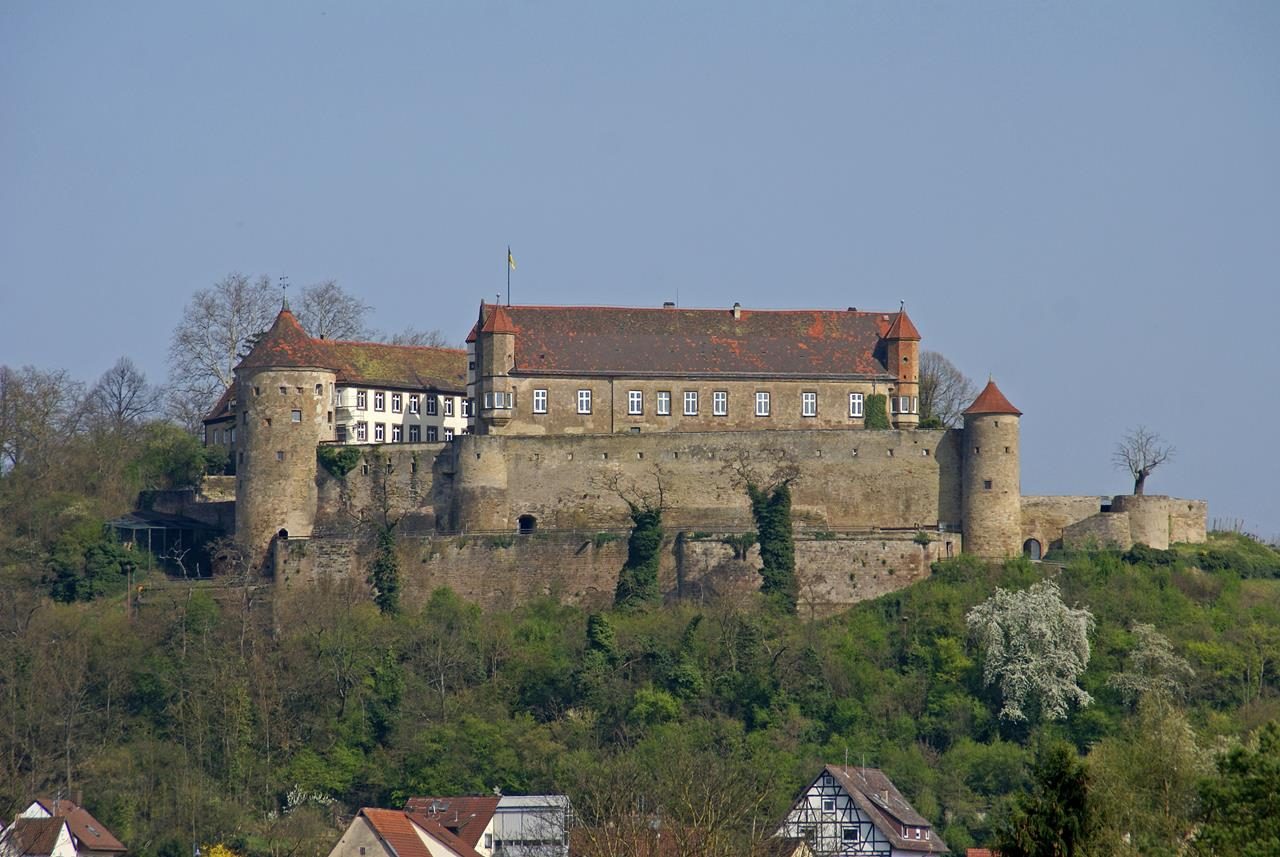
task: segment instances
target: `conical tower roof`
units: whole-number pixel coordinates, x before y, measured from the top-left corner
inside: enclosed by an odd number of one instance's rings
[[[249,353],[236,368],[330,368],[322,347],[317,347],[317,341],[310,337],[286,305],[280,311],[270,329],[259,338]]]
[[[999,389],[993,380],[989,380],[987,384],[974,401],[962,414],[967,415],[1006,414],[1021,416],[1022,412],[1012,405]]]
[[[906,311],[903,307],[895,317],[884,338],[891,340],[912,340],[919,341],[921,337],[917,329],[908,316]]]
[[[481,329],[482,333],[497,334],[516,334],[517,330],[509,314],[501,305],[495,305],[489,313],[487,318]]]

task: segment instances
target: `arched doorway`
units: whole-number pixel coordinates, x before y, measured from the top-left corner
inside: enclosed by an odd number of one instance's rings
[[[1042,559],[1042,545],[1038,540],[1033,538],[1026,541],[1023,546],[1023,550],[1024,556],[1033,561],[1038,561]]]
[[[527,535],[533,533],[536,529],[537,522],[534,516],[526,514],[522,515],[518,518],[518,533],[521,535]]]

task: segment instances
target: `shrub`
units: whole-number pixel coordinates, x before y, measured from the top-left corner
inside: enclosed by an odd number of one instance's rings
[[[336,478],[342,479],[361,461],[362,453],[359,448],[351,446],[326,445],[317,446],[317,460],[326,470]]]

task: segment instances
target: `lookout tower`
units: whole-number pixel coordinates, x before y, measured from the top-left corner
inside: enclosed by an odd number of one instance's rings
[[[963,544],[965,551],[982,557],[1003,558],[1018,556],[1021,551],[1021,504],[1019,450],[1019,425],[1021,413],[1001,392],[994,381],[990,380],[974,402],[963,412],[962,491]]]
[[[891,410],[896,428],[916,428],[919,423],[919,352],[920,334],[907,315],[904,305],[894,319],[885,336],[887,347],[887,367],[896,377],[896,404]]]

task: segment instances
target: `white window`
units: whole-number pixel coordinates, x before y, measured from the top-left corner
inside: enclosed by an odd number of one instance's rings
[[[836,809],[836,802],[834,798],[822,798],[821,808],[823,813],[834,813]]]
[[[391,428],[391,441],[394,443],[402,442],[403,437],[402,434],[402,426],[399,424],[393,424]]]
[[[483,405],[484,409],[492,409],[493,407],[494,394],[491,392],[487,392],[483,394]]]
[[[713,391],[713,415],[718,416],[726,416],[728,412],[728,395],[727,391]]]
[[[466,398],[461,398],[461,417],[470,417],[473,409],[474,400]]]
[[[428,394],[425,399],[426,409],[426,414],[429,416],[436,416],[438,413],[438,396],[435,394]]]
[[[917,827],[914,830],[915,839],[921,839],[922,835],[922,829]]]
[[[483,401],[485,409],[508,409],[512,406],[514,399],[514,394],[509,392],[497,391],[495,392],[485,392]]]
[[[410,414],[419,414],[419,403],[420,399],[419,394],[409,394],[408,399],[408,409]]]
[[[911,413],[918,413],[918,397],[911,397]]]
[[[438,427],[434,426],[427,426],[427,443],[436,443],[439,439]]]
[[[849,416],[855,418],[863,417],[864,413],[864,395],[861,393],[849,393]]]
[[[696,416],[698,412],[698,392],[694,391],[685,391],[683,399],[684,403],[683,414],[687,416]]]
[[[656,395],[656,414],[662,416],[669,416],[671,413],[671,392],[667,391],[659,391]]]
[[[227,432],[227,439],[229,444],[235,444],[235,436],[236,430],[234,426],[229,428]]]
[[[368,423],[365,421],[355,423],[356,433],[356,438],[358,442],[366,442],[368,438]]]
[[[643,392],[638,390],[632,390],[628,392],[628,415],[639,415],[643,414]]]
[[[446,427],[444,430],[444,441],[451,441],[454,437],[454,429]]]
[[[591,408],[592,390],[577,390],[577,414],[591,414]]]
[[[393,413],[402,413],[403,409],[402,404],[402,394],[398,392],[393,392],[391,395],[391,409]]]
[[[295,409],[291,411],[291,421],[295,423],[300,423],[302,420],[302,411]]]
[[[548,411],[548,391],[545,389],[535,389],[533,392],[533,413],[538,414],[546,414]]]
[[[487,832],[484,836],[485,843],[484,846],[487,850],[492,849],[493,845],[493,835]]]
[[[816,392],[802,392],[802,417],[817,417],[817,396]]]
[[[897,404],[898,400],[897,397],[891,396],[888,399],[890,414],[897,414]]]
[[[913,412],[911,407],[912,401],[911,397],[902,396],[904,397],[899,397],[898,408],[898,413],[911,413]]]
[[[770,415],[770,393],[765,391],[757,391],[755,395],[755,416],[766,417]]]
[[[385,442],[385,423],[375,423],[374,428],[374,443],[381,443]]]
[[[411,424],[408,428],[409,443],[417,443],[421,441],[421,426],[417,424]]]
[[[361,410],[367,409],[367,391],[363,390],[358,390],[356,394],[356,409]]]
[[[385,393],[381,391],[375,391],[374,396],[374,411],[385,411]]]
[[[443,396],[443,415],[447,417],[452,417],[454,414],[454,396]]]

